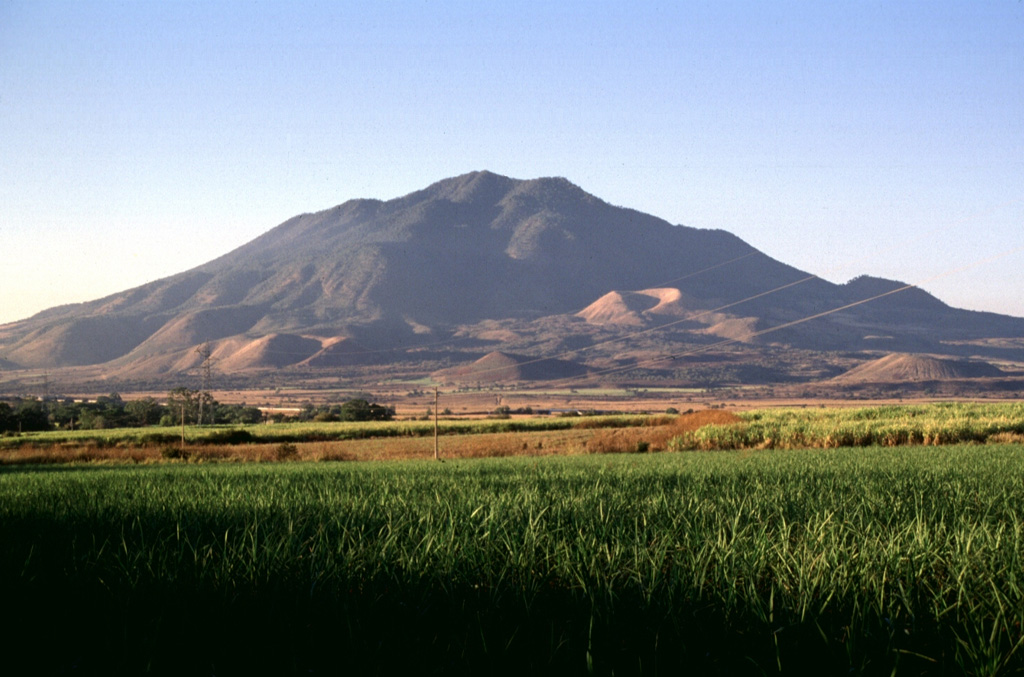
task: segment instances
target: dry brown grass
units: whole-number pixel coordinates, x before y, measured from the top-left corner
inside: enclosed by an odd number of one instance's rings
[[[987,438],[986,442],[993,444],[1024,444],[1024,434],[1012,432],[1001,432],[992,435]]]
[[[586,444],[587,453],[631,453],[649,451],[661,451],[666,449],[670,440],[683,432],[692,431],[704,426],[713,424],[720,425],[738,423],[742,421],[736,414],[723,410],[704,410],[682,414],[676,417],[663,416],[650,419],[643,425],[639,427],[597,430]]]
[[[652,446],[647,438],[651,436],[653,430],[649,428],[624,428],[626,429],[597,430],[586,443],[587,452],[596,454],[611,453],[627,453],[642,452],[647,450]]]
[[[35,447],[23,447],[0,453],[0,465],[27,464],[33,465],[79,463],[87,462],[94,463],[150,463],[162,460],[160,447],[131,448],[113,447],[55,445],[50,447],[41,448]]]
[[[284,445],[275,443],[259,444],[185,446],[184,450],[177,445],[136,447],[54,445],[50,447],[24,447],[0,453],[0,464],[137,463],[266,462],[289,461],[354,461],[428,459],[434,457],[433,437],[411,438],[375,438],[358,440],[305,442],[288,445],[292,449],[282,449]],[[586,442],[595,432],[588,430],[547,431],[443,436],[439,439],[440,455],[445,458],[469,458],[586,453]]]
[[[554,431],[479,434],[475,435],[447,435],[439,438],[439,455],[443,458],[474,458],[582,453],[587,439],[593,434],[589,431],[566,430]],[[434,449],[433,437],[405,438],[374,439],[298,444],[299,458],[305,460],[385,460],[428,459],[433,457]]]
[[[742,422],[741,418],[731,411],[707,409],[682,414],[663,425],[657,427],[650,431],[644,439],[650,444],[651,450],[658,451],[666,449],[670,440],[674,437],[684,432],[693,431],[708,425],[728,425]]]
[[[271,462],[286,461],[355,461],[428,459],[434,457],[433,437],[391,437],[338,441],[316,441],[284,445],[276,443],[254,444],[186,446],[183,450],[177,445],[133,447],[56,445],[46,448],[24,447],[0,453],[0,464],[133,463]],[[735,423],[741,421],[735,414],[720,410],[705,410],[674,416],[651,417],[641,425],[618,428],[593,428],[585,424],[566,430],[450,435],[439,437],[439,450],[441,458],[480,458],[491,457],[623,453],[664,450],[672,436],[707,425]]]

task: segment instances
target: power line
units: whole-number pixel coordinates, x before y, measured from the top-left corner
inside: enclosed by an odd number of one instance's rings
[[[359,349],[354,355],[376,355],[401,352],[414,348],[434,348],[442,346],[453,347],[473,339],[473,336],[463,338],[449,338],[427,343],[412,343],[394,347],[371,349],[350,338],[343,339]],[[747,253],[687,274],[648,286],[650,290],[701,275],[759,254],[756,249]],[[758,297],[807,280],[802,280],[796,283],[790,283],[782,287],[760,295],[743,299],[714,310],[703,311],[695,317],[719,311]],[[266,353],[282,356],[303,356],[312,357],[315,353],[271,349]],[[608,340],[604,343],[626,340],[634,336],[684,321],[688,318],[678,321],[646,329],[636,334]],[[552,359],[589,349],[594,346],[559,353],[552,358],[539,358],[542,359]],[[576,315],[586,308],[580,308],[579,310],[567,312],[566,315]],[[805,279],[814,279],[814,275]],[[321,350],[328,350],[330,346]]]
[[[679,353],[674,353],[641,361],[625,367],[618,367],[590,373],[585,377],[577,377],[555,381],[554,386],[611,374],[627,372],[642,366],[649,366],[667,361],[686,357],[779,331],[874,301],[889,296],[919,287],[922,284],[947,277],[1014,254],[1024,251],[1024,245],[973,262],[930,277],[917,284],[909,284],[860,300],[772,327],[724,340],[708,345]]]
[[[554,359],[564,358],[583,352],[615,343],[631,340],[643,335],[662,330],[686,322],[695,321],[702,317],[723,311],[750,301],[758,299],[783,290],[791,288],[815,279],[821,279],[814,275],[811,275],[800,279],[748,297],[715,308],[691,313],[679,319],[620,336],[609,339],[580,348],[556,354],[552,356],[532,359],[517,364],[517,366],[526,366]],[[508,367],[495,367],[474,372],[475,375],[501,370]]]
[[[614,343],[629,340],[718,312],[821,278],[817,274],[808,276],[715,308],[690,314],[682,318],[577,349],[520,363],[516,366],[524,366],[575,354]],[[654,363],[707,351],[714,348],[732,344],[767,333],[777,331],[853,307],[948,276],[1015,253],[1021,249],[1014,249],[928,278],[917,284],[907,285],[883,294],[768,329],[705,346],[690,352],[658,358]],[[966,217],[941,228],[933,228],[932,232],[945,232],[958,225],[964,225],[1006,206],[1021,201],[1009,201],[970,217]],[[626,367],[619,367],[578,377],[574,377],[556,382],[577,382],[605,374],[631,370],[651,361],[646,361]],[[895,244],[865,254],[853,262],[848,262],[842,266],[834,266],[833,269],[839,269],[893,250],[905,248],[906,244]],[[755,250],[747,254],[661,284],[669,284],[761,253]],[[505,366],[473,372],[478,375],[505,368]],[[927,233],[910,240],[915,242],[928,237]]]
[[[587,346],[521,362],[516,366],[525,366],[553,359],[571,356],[615,343],[627,341],[732,308],[820,278],[817,274],[807,276],[714,308],[690,313],[678,319],[598,342]],[[743,336],[718,342],[692,351],[641,362],[628,367],[619,367],[569,379],[576,381],[599,375],[634,369],[641,364],[649,364],[704,351],[780,330],[865,303],[918,285],[909,285],[866,299],[764,330],[749,333]],[[388,348],[370,349],[352,341],[360,350],[358,354],[367,355],[403,352],[411,348],[426,348],[442,346],[457,346],[473,337],[443,339],[435,342],[410,344]],[[653,289],[684,280],[743,260],[762,253],[755,249],[745,254],[649,287]],[[832,267],[837,270],[886,252],[905,247],[906,243],[873,250],[854,261]],[[976,220],[979,214],[932,230],[936,232],[945,232],[957,225]],[[207,352],[203,362],[205,391],[209,378],[209,342],[204,345]],[[928,278],[922,284],[980,264],[978,263]],[[304,352],[269,350],[273,355],[309,355]],[[477,371],[475,375],[483,375],[507,367],[496,367]],[[1017,251],[1013,250],[984,261],[993,260]],[[998,205],[985,212],[986,214],[1005,205]],[[929,235],[925,234],[910,241],[915,242]],[[1011,201],[1005,204],[1015,204]]]

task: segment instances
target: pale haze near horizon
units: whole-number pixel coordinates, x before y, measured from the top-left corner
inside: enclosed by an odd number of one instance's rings
[[[0,2],[0,240],[4,254],[0,323],[22,319],[51,306],[91,300],[198,266],[254,238],[295,214],[321,210],[354,198],[392,199],[454,175],[483,169],[520,179],[561,175],[601,199],[692,227],[726,229],[780,261],[839,283],[863,273],[918,284],[952,306],[1024,316],[1024,3],[1013,1],[902,3],[735,2],[646,4],[595,2],[202,3]]]

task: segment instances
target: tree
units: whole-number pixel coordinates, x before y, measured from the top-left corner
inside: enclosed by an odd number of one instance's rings
[[[71,399],[63,399],[49,402],[49,416],[54,425],[61,428],[70,428],[77,425],[81,418],[80,411],[80,405]]]
[[[15,420],[13,410],[9,404],[5,402],[0,402],[0,432],[12,431],[17,429],[17,424]]]
[[[308,401],[303,403],[297,416],[298,419],[302,421],[307,421],[312,420],[316,412],[316,407],[312,402]]]
[[[124,411],[130,423],[135,426],[143,426],[154,425],[160,422],[161,418],[164,413],[164,408],[151,397],[147,397],[142,399],[130,401],[124,405]]]
[[[20,402],[14,410],[15,427],[11,429],[19,429],[23,431],[45,431],[51,428],[48,413],[40,400],[33,398],[26,398]]]
[[[341,421],[384,421],[391,420],[394,413],[392,409],[375,403],[373,405],[364,399],[354,399],[348,401],[341,405],[340,414]]]
[[[247,406],[243,404],[217,404],[212,413],[214,423],[245,424],[252,424],[261,422],[263,419],[263,413],[259,408],[255,407]]]
[[[126,427],[133,424],[125,410],[126,404],[118,393],[114,392],[107,396],[101,396],[96,399],[95,408],[97,412],[94,418],[92,427],[96,429]]]
[[[119,393],[114,392],[107,396],[99,396],[96,400],[96,404],[104,408],[108,407],[123,408],[124,402]]]

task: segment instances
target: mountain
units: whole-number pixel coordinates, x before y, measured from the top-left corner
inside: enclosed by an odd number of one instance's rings
[[[562,178],[518,180],[483,171],[450,178],[395,200],[353,200],[324,211],[296,216],[230,253],[191,270],[91,302],[53,308],[22,321],[0,326],[0,368],[6,371],[92,366],[107,378],[170,378],[199,366],[198,347],[207,343],[219,373],[247,373],[273,369],[315,371],[418,362],[428,371],[469,363],[493,352],[533,358],[559,357],[562,350],[594,350],[567,360],[584,370],[582,359],[618,366],[688,346],[726,340],[756,347],[781,346],[810,351],[866,350],[974,355],[983,339],[1024,336],[1024,319],[953,309],[921,290],[894,281],[863,277],[838,286],[768,257],[728,232],[673,225],[648,214],[608,204]],[[612,339],[620,342],[612,348],[596,349]]]

